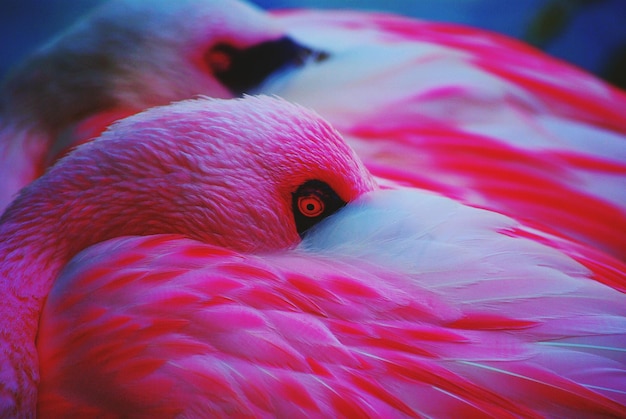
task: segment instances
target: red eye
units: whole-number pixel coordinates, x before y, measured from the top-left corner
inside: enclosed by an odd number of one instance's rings
[[[302,215],[312,218],[320,215],[324,212],[325,206],[324,202],[317,196],[313,194],[299,197],[297,203],[298,205],[298,209]]]
[[[231,47],[224,45],[219,45],[214,48],[206,52],[204,57],[205,61],[213,73],[216,74],[227,72],[231,68],[232,64],[233,54],[235,50]]]

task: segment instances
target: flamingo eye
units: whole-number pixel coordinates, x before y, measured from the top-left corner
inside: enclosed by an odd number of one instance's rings
[[[307,230],[327,217],[335,213],[346,204],[327,183],[317,180],[309,180],[300,186],[292,195],[292,207],[297,231],[302,237]]]
[[[321,198],[313,194],[305,196],[298,197],[298,209],[303,216],[310,217],[316,217],[323,213],[325,205]]]
[[[204,57],[207,64],[212,71],[217,74],[220,74],[228,72],[232,65],[233,59],[235,52],[234,48],[230,47],[227,45],[219,45],[216,47],[206,52],[205,57]]]

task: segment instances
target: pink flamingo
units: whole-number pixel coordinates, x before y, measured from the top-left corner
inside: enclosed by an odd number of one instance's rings
[[[20,193],[0,219],[0,284],[4,301],[0,314],[2,329],[1,397],[2,413],[30,416],[34,412],[38,371],[35,341],[41,307],[58,273],[80,252],[104,241],[114,247],[130,238],[145,250],[159,242],[190,238],[201,248],[203,243],[219,246],[225,256],[234,252],[273,252],[293,247],[305,230],[363,193],[374,189],[374,182],[352,151],[331,127],[312,114],[286,102],[268,98],[250,98],[240,101],[189,101],[164,109],[155,109],[120,123],[96,141],[81,147]],[[107,252],[102,251],[99,260],[108,259]],[[78,264],[86,268],[96,260]],[[177,256],[173,254],[169,261],[175,263]]]
[[[185,102],[149,111],[118,123],[96,141],[78,148],[20,194],[2,218],[3,286],[10,283],[2,313],[12,320],[7,352],[10,370],[21,374],[13,392],[30,395],[22,386],[35,380],[32,370],[22,370],[23,363],[34,366],[32,347],[43,296],[48,295],[36,340],[41,364],[38,411],[42,417],[77,416],[350,416],[466,417],[623,416],[626,412],[626,294],[602,283],[612,274],[605,269],[590,270],[561,252],[537,242],[532,231],[499,214],[470,207],[414,189],[376,191],[372,179],[340,137],[316,116],[278,99],[250,98],[243,100]],[[353,202],[309,231],[298,246],[300,232],[349,201]],[[21,409],[32,408],[33,399],[17,399]],[[614,260],[615,273],[625,268]],[[306,215],[321,217],[308,224]]]
[[[4,153],[0,182],[14,182],[0,188],[7,203],[13,192],[36,176],[53,155],[70,143],[88,138],[112,120],[144,108],[201,94],[222,97],[254,87],[261,92],[276,94],[316,110],[343,134],[375,176],[391,185],[409,185],[431,190],[467,204],[500,212],[543,232],[574,241],[563,250],[588,265],[595,263],[575,249],[576,243],[589,244],[623,261],[626,256],[626,157],[625,148],[626,124],[620,109],[626,108],[626,95],[591,76],[508,38],[469,28],[372,13],[300,10],[267,14],[236,3],[205,0],[147,3],[126,0],[114,2],[78,25],[23,66],[7,84],[5,107],[12,109],[28,130],[16,132],[5,128],[4,135],[18,152]],[[287,35],[315,50],[328,52],[328,57],[288,72],[264,71],[251,82],[239,79],[257,66],[233,65],[250,61],[237,59],[240,50],[261,61],[288,53],[269,70],[308,53],[291,43],[271,43],[267,49],[250,49],[249,45],[266,45]],[[31,132],[37,129],[57,132],[44,141]],[[59,70],[72,67],[81,77]],[[42,92],[55,92],[42,101]]]

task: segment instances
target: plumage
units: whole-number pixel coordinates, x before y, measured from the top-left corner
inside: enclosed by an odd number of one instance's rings
[[[116,125],[98,141],[82,146],[28,188],[3,216],[3,235],[12,234],[18,220],[23,235],[42,234],[65,200],[79,199],[85,203],[57,228],[58,242],[39,250],[24,237],[9,242],[9,257],[19,251],[17,243],[50,259],[60,277],[39,286],[42,296],[52,287],[42,312],[36,341],[41,364],[38,411],[42,417],[142,414],[148,416],[314,415],[453,416],[620,416],[624,414],[626,294],[605,284],[605,270],[590,270],[568,256],[529,237],[533,233],[507,217],[413,189],[366,194],[311,230],[296,248],[297,237],[277,242],[276,228],[289,230],[287,210],[275,225],[274,215],[255,216],[258,206],[276,208],[269,188],[256,178],[257,171],[281,174],[277,178],[262,176],[265,182],[278,182],[286,175],[282,165],[294,165],[308,177],[315,158],[350,166],[327,177],[343,197],[348,189],[354,198],[374,188],[365,171],[327,126],[306,122],[315,117],[271,100],[250,98],[243,102],[191,102],[153,110]],[[202,190],[244,228],[222,228],[221,221],[202,215],[210,205],[188,205],[180,192],[195,171],[203,172]],[[145,184],[160,197],[144,209],[142,188],[125,197],[126,183]],[[4,272],[41,266],[41,257],[2,265]],[[95,200],[84,193],[83,183],[95,180]],[[197,146],[214,150],[194,157],[185,151]],[[83,244],[68,251],[62,244],[72,236]],[[253,121],[270,131],[255,130],[257,136],[248,138]],[[120,206],[102,200],[103,195],[125,199]],[[98,209],[98,218],[81,219],[82,212]],[[292,185],[303,181],[298,170],[291,168]],[[153,188],[163,176],[173,187]],[[155,224],[154,207],[168,222]],[[37,288],[32,279],[22,278],[22,287]],[[613,259],[610,268],[623,272],[624,267]],[[227,160],[221,149],[240,152]],[[250,148],[264,154],[261,159],[251,158]],[[28,204],[39,199],[46,211]],[[185,209],[168,217],[169,207]],[[268,157],[284,163],[266,165]],[[49,253],[68,263],[62,267]],[[236,188],[238,198],[225,192]],[[106,220],[111,206],[115,218]]]
[[[621,114],[626,95],[587,74],[507,38],[472,29],[374,13],[299,11],[264,13],[208,0],[151,3],[117,0],[42,50],[5,84],[0,115],[0,205],[40,174],[67,147],[95,137],[111,122],[142,109],[201,94],[228,98],[249,89],[274,94],[310,107],[336,127],[363,162],[315,115],[272,98],[187,102],[138,115],[115,125],[97,141],[78,147],[20,194],[0,220],[0,267],[2,294],[2,413],[32,416],[37,402],[40,416],[205,416],[626,417],[626,269],[624,262],[626,219],[626,124]],[[293,210],[317,211],[294,199],[321,175],[337,194],[336,207],[347,206],[303,235]],[[238,82],[220,72],[223,64],[248,63],[234,46],[261,59],[277,45],[292,52],[260,76]],[[282,72],[315,50],[319,58]],[[41,361],[39,399],[34,400],[38,375],[36,350]],[[59,71],[61,63],[77,63],[77,73]],[[377,188],[365,166],[386,190],[369,192]],[[312,200],[328,195],[317,189]],[[42,84],[29,84],[44,73]]]
[[[43,312],[38,343],[42,366],[39,409],[42,416],[91,415],[142,411],[145,415],[234,416],[350,416],[463,417],[622,416],[626,411],[626,295],[593,279],[603,273],[590,271],[567,256],[516,233],[517,223],[497,214],[472,208],[415,190],[383,191],[366,195],[316,227],[294,251],[255,255],[233,252],[176,236],[128,237],[111,240],[85,250],[71,261],[55,284]]]
[[[549,57],[530,47],[499,35],[454,25],[421,21],[390,15],[354,12],[294,11],[281,13],[277,16],[295,38],[314,48],[328,51],[330,58],[319,65],[306,67],[264,89],[317,110],[345,135],[372,173],[395,184],[409,185],[432,190],[470,205],[500,212],[541,230],[590,244],[624,261],[626,214],[626,122],[620,110],[626,106],[626,94],[567,64]]]

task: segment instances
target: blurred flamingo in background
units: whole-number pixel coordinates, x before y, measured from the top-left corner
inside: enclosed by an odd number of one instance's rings
[[[316,116],[281,100],[260,97],[241,100],[196,100],[153,109],[118,123],[92,143],[81,146],[22,192],[1,219],[3,274],[12,278],[13,287],[4,290],[3,324],[12,326],[3,380],[8,367],[19,374],[11,389],[20,409],[31,408],[35,374],[23,365],[34,365],[32,345],[43,297],[47,295],[37,334],[41,376],[37,409],[40,417],[123,415],[196,416],[438,416],[442,417],[513,416],[623,415],[626,411],[626,360],[623,355],[626,319],[626,294],[601,283],[602,271],[592,272],[562,253],[525,237],[524,227],[499,214],[469,207],[416,189],[376,191],[371,177],[338,135]]]
[[[169,236],[143,250],[140,238],[90,249],[63,273],[43,316],[39,347],[45,367],[40,408],[51,414],[77,409],[87,415],[117,406],[123,411],[139,410],[199,414],[198,402],[212,413],[346,414],[499,415],[624,415],[624,308],[626,229],[626,122],[621,114],[626,96],[595,78],[514,41],[482,31],[379,14],[303,11],[237,15],[217,2],[190,0],[179,5],[115,2],[49,46],[5,83],[2,102],[2,167],[11,185],[2,191],[6,203],[65,148],[96,136],[111,121],[145,108],[199,94],[228,97],[247,92],[272,93],[314,109],[337,128],[384,187],[415,187],[408,192],[378,192],[372,202],[390,202],[382,208],[342,211],[301,244],[296,254],[251,257]],[[140,300],[154,284],[126,272],[146,272],[147,278],[167,278],[152,299]],[[88,368],[103,366],[87,378],[58,385],[65,375]],[[172,390],[182,381],[189,382],[189,398],[174,404]],[[248,79],[253,64],[269,56],[274,64]],[[116,353],[103,342],[128,341],[130,335],[137,339]],[[153,325],[140,322],[142,303],[151,317],[164,316]],[[240,330],[214,330],[213,315]],[[64,184],[61,164],[55,176],[37,185]],[[198,322],[216,335],[191,331],[186,325]],[[155,352],[151,350],[158,335],[169,344]],[[198,306],[212,305],[218,311],[195,315]],[[197,281],[216,281],[200,295]],[[418,191],[429,190],[454,199],[457,203]],[[110,383],[106,394],[89,383]],[[194,381],[188,373],[197,367],[204,371]],[[144,15],[140,26],[124,16]],[[169,362],[180,349],[186,361]],[[239,352],[249,343],[260,352]],[[67,63],[76,63],[75,73],[66,73]],[[188,335],[181,348],[174,338]],[[196,359],[209,352],[206,365]],[[295,335],[308,325],[308,336]],[[165,300],[171,313],[161,313]],[[130,44],[139,49],[124,55]],[[71,319],[85,319],[82,328]],[[142,386],[157,386],[147,394]]]

